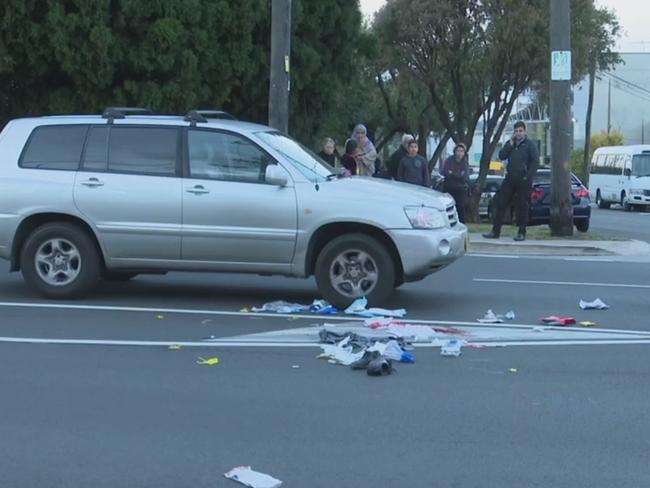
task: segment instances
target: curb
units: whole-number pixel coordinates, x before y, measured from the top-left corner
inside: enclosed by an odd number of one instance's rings
[[[618,254],[608,250],[593,246],[585,246],[571,245],[559,246],[539,244],[536,243],[527,245],[503,243],[487,243],[470,241],[470,252],[475,252],[489,254],[534,255],[532,256],[546,255],[569,256],[614,256]]]
[[[527,255],[534,256],[546,255],[561,256],[650,256],[650,244],[646,242],[637,240],[621,241],[587,241],[565,240],[529,240],[522,242],[515,242],[510,239],[494,240],[485,239],[478,235],[470,235],[470,241],[469,252],[492,254]]]

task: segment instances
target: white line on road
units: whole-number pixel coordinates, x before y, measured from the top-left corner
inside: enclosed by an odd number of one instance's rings
[[[650,285],[636,284],[605,283],[578,282],[558,281],[547,281],[525,280],[495,279],[475,278],[472,281],[479,282],[506,283],[511,284],[527,284],[550,285],[580,286],[591,287],[603,287],[622,288],[645,289],[650,289]]]
[[[168,347],[173,345],[187,347],[222,348],[264,347],[269,348],[315,348],[320,347],[320,343],[308,342],[267,342],[263,341],[253,342],[224,340],[220,342],[212,341],[208,342],[186,341],[146,341],[112,340],[68,339],[5,337],[0,337],[0,343],[42,344],[59,345],[115,346],[138,347]],[[619,345],[650,344],[650,339],[623,339],[619,340],[613,339],[594,339],[592,340],[557,340],[481,342],[471,342],[468,347],[476,346],[495,347],[517,346],[580,345]],[[440,347],[440,343],[421,343],[413,345],[418,348],[433,348]]]
[[[0,307],[77,310],[105,311],[191,315],[229,316],[252,318],[262,317],[271,318],[281,318],[304,319],[326,323],[335,321],[344,322],[359,322],[367,320],[367,318],[348,315],[291,314],[242,312],[234,311],[168,308],[134,307],[126,306],[92,305],[47,303],[11,302],[0,302]],[[419,324],[437,326],[468,326],[482,328],[528,329],[539,326],[539,324],[504,323],[500,324],[482,324],[477,322],[437,320],[433,319],[415,319],[405,318],[400,320],[413,324]],[[597,332],[611,332],[619,334],[646,335],[650,336],[650,331],[644,331],[620,329],[608,329],[598,328]],[[589,328],[569,327],[562,327],[561,330],[575,331],[587,333],[593,330]]]

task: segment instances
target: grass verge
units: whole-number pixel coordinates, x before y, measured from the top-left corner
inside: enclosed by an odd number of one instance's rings
[[[526,236],[527,240],[574,240],[587,241],[594,240],[617,241],[626,241],[630,239],[608,236],[604,236],[587,232],[585,233],[575,230],[573,236],[567,237],[559,237],[551,236],[550,229],[546,224],[539,226],[533,226],[527,228]],[[492,228],[491,224],[482,223],[484,224],[469,223],[467,225],[470,233],[477,233],[481,234],[489,232]],[[503,225],[501,232],[501,237],[514,237],[517,232],[517,226]]]

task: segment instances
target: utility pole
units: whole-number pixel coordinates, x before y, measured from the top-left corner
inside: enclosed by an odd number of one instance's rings
[[[571,27],[570,2],[566,0],[550,0],[551,89],[550,94],[551,142],[551,198],[550,221],[551,235],[556,236],[573,236],[573,212],[571,200],[570,167],[570,152],[572,132],[571,117],[571,44],[570,31]]]
[[[291,14],[291,0],[272,0],[270,83],[268,104],[269,108],[269,126],[288,134],[289,108],[290,73]]]
[[[607,119],[607,133],[609,136],[611,129],[611,80],[610,78],[608,85],[608,98]]]

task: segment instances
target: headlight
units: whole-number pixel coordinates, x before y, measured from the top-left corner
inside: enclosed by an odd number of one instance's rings
[[[630,189],[629,191],[631,195],[643,195],[644,191],[643,189]]]
[[[405,213],[413,228],[418,229],[435,229],[445,227],[447,223],[446,215],[441,211],[430,207],[418,206],[409,206],[404,208]]]

